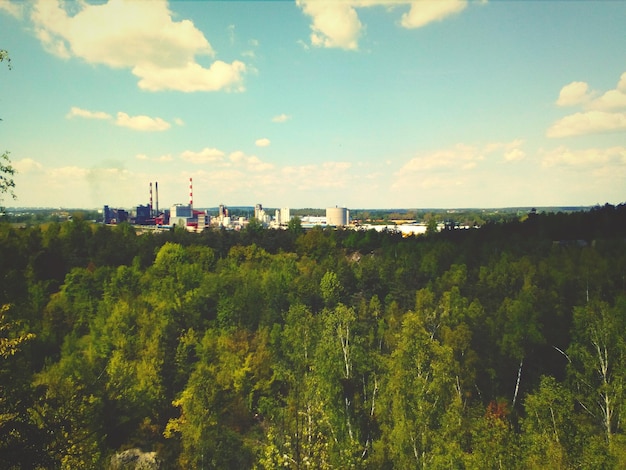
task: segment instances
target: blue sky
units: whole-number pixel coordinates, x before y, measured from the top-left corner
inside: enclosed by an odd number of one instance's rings
[[[9,51],[12,67],[0,66],[0,150],[7,150],[16,170],[16,202],[4,197],[3,204],[25,207],[132,207],[149,202],[149,182],[158,182],[161,207],[188,202],[188,180],[193,177],[194,206],[262,204],[266,207],[433,208],[618,204],[626,199],[626,1],[305,0],[289,1],[166,1],[117,0],[91,2],[46,0],[29,2],[0,0],[0,48]]]

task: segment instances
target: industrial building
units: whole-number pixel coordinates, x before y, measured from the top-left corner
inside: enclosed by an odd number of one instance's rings
[[[189,179],[189,205],[176,204],[170,208],[169,224],[173,226],[182,226],[191,231],[201,231],[208,227],[210,222],[210,217],[206,211],[194,210],[193,207],[193,182],[191,176]]]
[[[207,210],[196,210],[193,206],[193,180],[189,177],[189,204],[176,203],[165,210],[159,210],[158,182],[154,183],[154,195],[152,181],[149,186],[149,204],[135,206],[134,210],[115,209],[104,205],[103,216],[104,224],[116,224],[125,222],[144,227],[166,228],[175,227],[183,227],[190,231],[202,231],[212,226],[237,230],[244,228],[248,222],[247,217],[238,217],[237,220],[233,220],[228,208],[222,203],[217,209],[217,216],[212,219]],[[350,223],[348,208],[336,206],[326,209],[326,217],[307,217],[301,218],[303,228],[312,227],[318,225],[332,227],[348,227]],[[266,227],[275,228],[286,228],[291,220],[290,208],[276,209],[273,216],[264,210],[263,205],[259,203],[254,206],[254,217]],[[153,194],[155,198],[156,204],[153,204]]]
[[[136,225],[145,226],[167,227],[175,225],[184,227],[191,231],[200,231],[209,226],[210,220],[207,211],[193,210],[193,194],[192,177],[189,180],[189,204],[185,205],[181,204],[175,204],[169,210],[159,211],[158,186],[158,182],[155,183],[156,207],[153,204],[153,187],[151,181],[149,189],[149,203],[146,205],[138,205],[134,211],[129,212],[123,209],[114,209],[105,205],[103,212],[103,222],[106,224],[115,224],[124,222],[128,222]]]
[[[106,204],[103,209],[103,216],[105,224],[115,224],[130,221],[130,214],[126,210],[122,209],[118,209],[110,208]]]
[[[326,226],[343,227],[349,225],[349,212],[347,208],[339,207],[335,206],[335,207],[326,209]]]
[[[158,182],[155,183],[156,197],[156,209],[154,209],[153,202],[153,191],[152,182],[150,182],[149,195],[149,203],[146,205],[139,205],[130,213],[123,209],[115,209],[111,208],[107,205],[104,206],[103,213],[103,222],[106,224],[116,224],[126,222],[137,225],[148,226],[152,225],[157,226],[163,226],[168,224],[169,216],[168,211],[160,212],[158,202]]]

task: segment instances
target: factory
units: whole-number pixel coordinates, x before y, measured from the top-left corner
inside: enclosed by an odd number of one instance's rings
[[[207,212],[193,209],[193,183],[192,178],[189,178],[189,203],[185,205],[181,204],[175,204],[168,210],[159,210],[158,184],[156,181],[154,186],[156,199],[156,207],[153,203],[153,186],[151,181],[149,187],[149,203],[146,205],[138,205],[134,211],[129,212],[123,209],[115,209],[105,205],[103,211],[103,222],[106,224],[115,224],[126,222],[136,225],[143,226],[150,226],[166,228],[177,226],[181,226],[191,231],[201,231],[208,227],[210,222],[210,218]]]
[[[192,232],[201,232],[210,227],[221,228],[229,230],[239,230],[245,227],[249,223],[247,217],[239,217],[233,218],[228,208],[222,204],[218,205],[216,217],[211,217],[207,210],[194,210],[193,191],[193,179],[189,177],[189,204],[175,204],[164,210],[160,209],[159,202],[158,182],[153,183],[149,183],[149,200],[147,204],[137,206],[132,210],[128,211],[124,209],[114,208],[105,205],[103,209],[103,223],[113,225],[126,222],[138,226],[146,228],[165,229],[176,227],[183,227]],[[314,226],[343,227],[349,226],[350,222],[349,212],[347,208],[335,206],[326,209],[326,217],[305,217],[301,219],[303,228],[310,228]],[[290,208],[275,209],[273,216],[263,208],[262,204],[258,203],[254,207],[254,218],[264,226],[269,228],[286,229],[291,219]]]

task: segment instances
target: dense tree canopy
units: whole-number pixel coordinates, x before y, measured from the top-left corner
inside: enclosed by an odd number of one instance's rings
[[[162,233],[137,235],[129,224],[112,227],[90,223],[83,218],[18,228],[0,223],[0,468],[108,468],[112,455],[131,448],[154,453],[165,468],[460,468],[622,468],[626,466],[625,399],[626,361],[626,206],[606,206],[579,213],[550,213],[469,230],[453,230],[406,238],[392,232],[310,229],[294,223],[286,230],[207,231],[197,235],[180,229]]]

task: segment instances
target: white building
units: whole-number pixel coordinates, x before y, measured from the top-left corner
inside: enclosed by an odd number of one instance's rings
[[[291,219],[290,214],[290,209],[288,208],[283,208],[279,210],[277,208],[276,213],[276,222],[280,225],[287,225]]]

